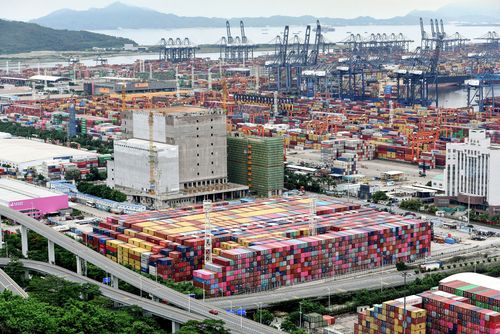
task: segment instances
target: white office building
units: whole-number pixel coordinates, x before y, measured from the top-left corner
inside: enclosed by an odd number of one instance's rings
[[[486,135],[486,130],[470,130],[469,136],[464,143],[451,143],[447,144],[446,162],[446,167],[444,175],[444,183],[445,193],[447,197],[455,199],[460,203],[468,205],[469,204],[480,209],[488,207],[490,214],[496,214],[500,213],[500,145],[492,144],[490,140]]]

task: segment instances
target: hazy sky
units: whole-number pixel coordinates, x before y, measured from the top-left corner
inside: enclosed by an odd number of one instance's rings
[[[186,16],[207,16],[228,17],[286,15],[298,16],[305,15],[336,17],[342,17],[371,16],[379,18],[383,18],[406,14],[413,9],[434,10],[447,4],[455,2],[459,2],[463,0],[300,0],[181,0],[120,0],[127,4],[151,8],[158,11]],[[15,20],[28,20],[43,16],[53,11],[63,8],[69,8],[83,10],[93,7],[105,7],[117,0],[0,0],[0,17]]]

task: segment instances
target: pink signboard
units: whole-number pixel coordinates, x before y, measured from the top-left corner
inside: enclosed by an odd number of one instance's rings
[[[40,211],[42,215],[49,213],[57,212],[58,210],[68,208],[68,195],[56,195],[56,196],[28,199],[9,202],[9,208],[19,211],[32,209]]]

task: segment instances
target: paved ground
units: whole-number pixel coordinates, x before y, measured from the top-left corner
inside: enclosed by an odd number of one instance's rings
[[[116,216],[116,214],[114,214],[84,205],[75,203],[71,203],[70,206],[72,208],[77,209],[82,212],[85,213],[85,216],[90,216],[105,219],[108,217]]]
[[[375,177],[380,177],[381,173],[387,171],[400,171],[404,173],[407,179],[407,180],[397,184],[404,184],[408,185],[417,183],[425,185],[429,181],[435,176],[443,173],[443,170],[439,169],[431,169],[426,172],[427,177],[419,177],[419,170],[417,165],[400,162],[376,159],[375,160],[365,161],[360,161],[358,164],[358,173],[366,176],[371,180]],[[317,150],[289,150],[286,160],[293,164],[299,164],[302,162],[308,163],[314,165],[321,165],[321,153]],[[370,184],[382,185],[382,182],[370,181]]]

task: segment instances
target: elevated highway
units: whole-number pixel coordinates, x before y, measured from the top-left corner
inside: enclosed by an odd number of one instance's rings
[[[21,225],[22,251],[26,257],[28,250],[28,242],[27,229],[31,230],[47,239],[49,247],[49,263],[55,263],[54,243],[76,255],[77,259],[77,272],[81,274],[82,268],[81,260],[91,263],[104,270],[112,276],[113,285],[117,287],[117,280],[121,280],[149,294],[162,300],[167,300],[170,304],[189,312],[195,313],[207,318],[219,319],[225,322],[225,327],[229,329],[232,333],[251,334],[270,334],[281,333],[281,331],[258,323],[251,320],[228,313],[221,309],[214,307],[207,303],[193,299],[188,296],[175,291],[161,284],[145,278],[141,275],[113,261],[70,238],[39,222],[21,213],[6,207],[0,207],[0,216],[8,218],[16,222]],[[214,315],[208,312],[215,308],[220,314]],[[186,319],[184,319],[173,319],[180,323]]]
[[[14,294],[18,295],[24,298],[28,298],[28,294],[6,273],[2,270],[0,268],[0,291],[9,290]]]
[[[32,271],[55,276],[70,281],[81,284],[85,283],[89,283],[97,285],[101,291],[102,295],[120,304],[129,306],[134,305],[138,306],[148,312],[155,315],[175,322],[184,323],[190,320],[202,320],[206,317],[193,313],[189,313],[177,308],[150,300],[112,287],[98,282],[90,278],[83,276],[61,267],[44,262],[22,259],[21,261],[24,267]],[[12,260],[8,258],[0,258],[0,266],[6,266]],[[0,281],[3,285],[3,275],[0,274]],[[23,297],[28,297],[27,293],[19,287],[24,293]],[[0,268],[0,273],[4,274],[8,277]]]

